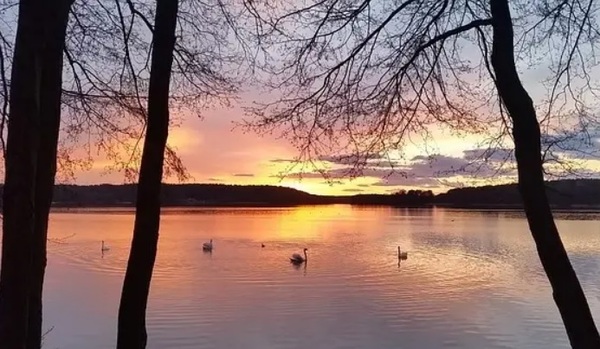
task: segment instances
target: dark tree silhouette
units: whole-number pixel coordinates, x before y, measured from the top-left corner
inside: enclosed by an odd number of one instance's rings
[[[175,33],[177,24],[178,0],[157,0],[149,85],[147,130],[143,150],[137,190],[136,212],[132,244],[124,282],[119,311],[117,348],[130,349],[146,347],[147,337],[145,322],[146,310],[153,269],[157,251],[160,221],[160,193],[163,171],[163,163],[169,125],[169,104],[171,72],[175,42]]]
[[[350,174],[355,175],[371,163],[373,154],[380,154],[381,161],[417,136],[427,141],[432,136],[431,129],[437,127],[488,137],[490,146],[505,148],[512,137],[518,171],[519,187],[529,225],[571,344],[575,348],[599,348],[600,338],[584,294],[557,231],[544,187],[544,156],[559,153],[572,143],[572,135],[597,127],[598,121],[585,107],[595,96],[589,70],[597,65],[593,52],[599,41],[597,16],[599,5],[592,0],[516,2],[509,8],[508,0],[417,1],[411,0],[388,2],[366,0],[350,1],[324,0],[305,3],[285,2],[275,5],[268,1],[246,1],[245,5],[255,22],[258,37],[267,57],[262,66],[264,71],[275,77],[268,81],[283,96],[271,103],[263,103],[249,109],[255,117],[248,126],[262,131],[280,130],[300,149],[301,157],[316,159],[325,154],[350,152],[356,160]],[[545,100],[535,107],[517,72],[519,65],[532,65],[537,61],[550,67]],[[570,162],[567,151],[546,166]],[[515,24],[510,12],[511,8],[518,13]],[[277,56],[268,58],[269,52],[278,52]]]
[[[43,34],[42,7],[41,2],[25,1],[19,4],[19,19],[14,54],[14,62],[12,70],[10,98],[11,105],[9,119],[5,159],[5,183],[3,193],[3,228],[2,265],[0,273],[0,342],[4,348],[25,348],[27,339],[29,288],[29,281],[27,273],[31,265],[31,245],[33,241],[34,213],[35,166],[37,160],[38,140],[36,136],[40,125],[39,105],[34,91],[39,91],[40,69],[38,69],[41,47],[41,38]]]
[[[42,289],[46,260],[47,219],[51,202],[56,162],[56,147],[59,129],[62,73],[62,57],[70,0],[64,0],[51,4],[41,1],[25,1],[19,3],[19,18],[17,27],[10,85],[10,96],[6,95],[7,82],[3,79],[5,107],[2,114],[2,129],[10,99],[10,110],[8,116],[8,137],[5,154],[5,167],[6,173],[3,194],[3,243],[2,270],[0,274],[0,343],[9,348],[40,348],[42,333]],[[3,77],[6,63],[3,52],[1,66]]]
[[[42,57],[39,102],[40,121],[39,130],[39,146],[37,158],[35,182],[34,221],[31,262],[31,269],[28,273],[30,280],[29,316],[27,349],[40,349],[42,345],[42,302],[44,277],[47,260],[48,219],[52,202],[56,171],[57,153],[61,116],[61,105],[63,52],[65,44],[65,35],[68,19],[68,14],[73,0],[59,0],[50,5],[46,4],[44,9],[47,19],[44,29],[44,43]]]
[[[559,309],[573,348],[600,348],[600,338],[582,288],[568,257],[552,215],[544,184],[541,142],[541,134],[533,102],[519,79],[514,60],[513,26],[508,0],[490,0],[493,29],[491,60],[496,78],[496,85],[502,101],[513,121],[513,135],[515,146],[515,155],[518,166],[518,183],[530,229],[534,238],[540,259],[552,286],[554,299]]]

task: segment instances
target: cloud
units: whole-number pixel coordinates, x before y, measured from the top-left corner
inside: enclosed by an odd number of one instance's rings
[[[475,161],[479,160],[484,161],[489,161],[504,162],[508,161],[512,162],[515,160],[514,153],[512,149],[502,148],[497,148],[492,147],[488,148],[482,148],[467,150],[463,151],[464,159],[471,161]]]
[[[447,156],[436,154],[437,155],[423,156],[416,156],[411,159],[412,163],[408,167],[410,173],[417,177],[446,177],[456,175],[457,173],[466,171],[471,162],[464,158]]]
[[[256,176],[254,174],[246,173],[239,173],[237,174],[233,174],[234,177],[252,177]]]
[[[317,172],[296,172],[292,173],[284,173],[280,175],[272,175],[269,177],[274,178],[279,178],[283,177],[289,179],[323,179],[324,177],[325,176],[321,173]]]
[[[297,161],[293,159],[276,158],[274,159],[270,159],[269,162],[274,163],[294,163]]]
[[[387,168],[367,165],[359,170],[351,165],[328,170],[323,173],[315,172],[302,172],[290,173],[285,177],[298,179],[307,178],[318,178],[339,179],[353,177],[373,178],[377,181],[372,184],[362,184],[361,187],[399,187],[404,186],[413,187],[436,188],[455,184],[450,184],[466,177],[473,177],[486,178],[503,175],[514,175],[515,171],[514,167],[503,168],[505,157],[513,153],[507,149],[497,149],[493,151],[487,151],[483,149],[472,149],[464,152],[462,157],[456,157],[438,154],[426,156],[422,155],[416,156],[406,163],[399,165],[394,168]]]
[[[340,165],[362,165],[366,164],[371,160],[383,160],[380,154],[376,153],[367,153],[363,154],[344,154],[340,155],[320,156],[318,160]]]
[[[496,155],[492,153],[486,153],[480,149],[463,151],[463,157],[455,157],[442,155],[422,156],[417,156],[412,159],[413,163],[409,167],[408,172],[417,177],[424,177],[447,178],[457,176],[467,176],[488,177],[502,175],[512,175],[516,174],[515,168],[512,162],[506,162],[502,157],[510,153],[497,150]],[[488,157],[487,161],[483,160],[486,158],[477,157],[477,155],[484,155]]]
[[[345,192],[354,192],[354,193],[358,192],[362,192],[364,191],[363,189],[351,188],[346,188],[342,190]]]
[[[222,182],[222,179],[212,177],[210,178],[206,179],[211,182]]]
[[[554,158],[564,156],[575,159],[581,160],[596,159],[600,158],[600,128],[588,128],[579,126],[579,128],[572,131],[565,131],[560,133],[542,135],[541,140],[543,146],[550,149]]]
[[[402,172],[378,168],[364,168],[360,173],[360,177],[369,177],[379,180],[373,184],[358,184],[357,186],[363,188],[367,188],[371,186],[421,186],[434,187],[439,186],[439,182],[433,177],[418,177],[413,174],[409,174]],[[354,170],[347,168],[340,168],[327,171],[323,174],[316,172],[304,172],[290,173],[285,178],[302,179],[322,178],[325,176],[330,179],[338,179],[350,177],[349,172]]]
[[[400,186],[417,187],[434,188],[438,188],[442,186],[443,182],[441,179],[432,178],[416,177],[394,177],[392,178],[387,178],[383,179],[376,183],[372,184],[372,186],[383,187],[396,187]]]
[[[461,156],[452,156],[440,154],[414,156],[410,160],[402,162],[394,159],[388,160],[375,153],[359,155],[343,155],[323,156],[318,159],[339,166],[322,172],[300,171],[287,174],[285,178],[300,179],[319,179],[326,178],[331,181],[347,178],[361,177],[375,179],[375,184],[363,184],[359,187],[399,187],[404,186],[433,188],[440,187],[454,186],[474,180],[480,180],[496,178],[511,178],[516,176],[516,163],[513,149],[505,147],[493,147],[485,148],[476,148],[463,150]],[[581,140],[573,136],[569,140],[572,150],[565,146],[560,155],[568,155],[581,159],[585,159],[585,152],[592,152],[595,148],[600,154],[600,130],[597,138],[595,133],[593,141],[583,148],[583,152],[576,148],[577,144],[583,144]],[[597,171],[585,171],[577,169],[577,175],[597,176]],[[550,172],[556,172],[564,176],[558,169]]]
[[[577,128],[571,131],[562,131],[558,133],[547,133],[542,135],[541,143],[544,151],[545,169],[548,174],[548,178],[566,178],[572,173],[577,177],[597,177],[600,173],[588,166],[590,160],[600,159],[600,129],[587,129],[583,131]],[[472,162],[469,168],[483,167],[482,176],[490,173],[488,166],[505,175],[516,176],[516,161],[514,150],[509,148],[495,147],[497,148],[479,148],[464,151],[464,158]]]
[[[370,167],[377,167],[391,169],[395,169],[400,168],[404,165],[400,162],[389,159],[381,159],[381,160],[377,162],[369,161],[366,165]]]

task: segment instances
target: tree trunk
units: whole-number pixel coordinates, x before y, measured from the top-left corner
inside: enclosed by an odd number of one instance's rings
[[[10,106],[5,164],[5,177],[3,195],[3,233],[2,256],[0,276],[0,348],[20,349],[26,347],[28,324],[28,312],[30,280],[28,275],[31,265],[34,218],[34,187],[36,172],[40,122],[40,85],[42,60],[40,55],[43,29],[43,8],[41,1],[25,0],[19,2],[18,23],[11,76]]]
[[[40,349],[42,338],[42,297],[44,277],[47,260],[47,234],[48,222],[56,171],[56,160],[60,125],[63,54],[68,16],[72,0],[61,0],[53,2],[44,2],[45,19],[44,23],[45,33],[42,55],[43,59],[41,76],[40,111],[41,124],[35,184],[35,216],[32,247],[32,268],[29,274],[31,285],[29,303],[29,321],[27,349]]]
[[[146,347],[147,337],[145,322],[146,310],[151,280],[157,249],[160,219],[160,195],[164,155],[168,133],[169,119],[169,100],[170,82],[177,18],[178,0],[157,0],[155,23],[153,38],[154,42],[149,89],[147,129],[142,156],[137,194],[136,213],[131,249],[123,286],[119,311],[117,349],[137,349]]]
[[[572,347],[577,348],[600,348],[600,337],[595,325],[584,293],[566,252],[554,221],[545,189],[541,155],[540,130],[533,102],[519,79],[514,60],[514,48],[512,23],[508,0],[490,0],[493,23],[493,45],[491,58],[496,80],[497,88],[504,104],[513,121],[513,134],[515,145],[515,153],[518,169],[519,190],[521,194],[528,223],[535,242],[540,259],[551,285],[555,302],[558,307]]]

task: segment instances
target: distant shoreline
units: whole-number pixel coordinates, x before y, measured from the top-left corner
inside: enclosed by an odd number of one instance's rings
[[[371,207],[378,206],[406,208],[417,208],[440,207],[466,209],[522,210],[521,198],[516,184],[451,189],[447,193],[435,194],[429,190],[401,190],[388,194],[372,194],[362,193],[348,196],[316,195],[287,187],[263,185],[186,184],[163,184],[161,199],[163,207],[200,208],[285,208],[289,207],[340,204]],[[82,208],[131,208],[135,206],[137,185],[132,184],[114,185],[104,184],[102,185],[56,185],[54,189],[53,208],[64,210]],[[546,193],[551,206],[554,210],[589,211],[600,210],[600,179],[581,179],[579,180],[563,180],[546,182]]]
[[[478,204],[464,205],[442,204],[436,204],[417,206],[406,206],[383,204],[362,204],[340,203],[291,204],[285,205],[249,203],[228,203],[226,204],[183,205],[163,205],[162,209],[177,211],[211,209],[284,209],[303,207],[330,206],[334,206],[339,205],[343,206],[366,207],[381,207],[401,209],[433,209],[438,208],[464,210],[483,211],[489,210],[492,211],[523,212],[523,207],[520,205],[506,205]],[[85,206],[63,205],[53,205],[51,211],[64,213],[81,211],[90,212],[135,212],[135,205],[129,204],[127,205],[93,205]],[[600,205],[589,206],[583,205],[574,205],[570,206],[552,206],[553,211],[558,212],[600,212]]]

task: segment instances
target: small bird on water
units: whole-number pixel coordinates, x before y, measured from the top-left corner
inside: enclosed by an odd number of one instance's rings
[[[398,246],[398,259],[401,260],[406,260],[407,258],[407,252],[401,252],[400,246]]]

